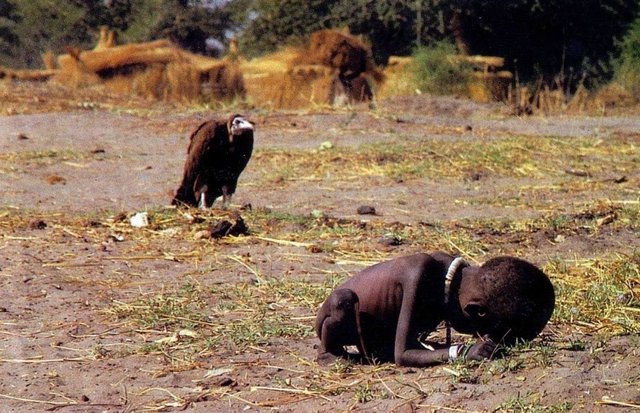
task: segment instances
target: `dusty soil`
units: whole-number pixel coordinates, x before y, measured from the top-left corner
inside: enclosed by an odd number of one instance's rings
[[[57,411],[250,411],[268,409],[287,411],[373,410],[384,411],[494,411],[628,411],[614,401],[640,405],[639,341],[637,333],[603,338],[587,326],[551,323],[542,335],[554,354],[540,358],[541,350],[524,350],[510,360],[531,359],[524,368],[504,368],[505,363],[456,371],[450,365],[419,370],[389,366],[348,366],[344,371],[323,369],[314,364],[316,338],[308,333],[301,337],[276,336],[254,345],[237,345],[224,339],[179,363],[175,354],[148,347],[163,339],[189,342],[187,332],[180,336],[173,328],[146,328],[114,315],[114,308],[164,294],[176,294],[187,282],[205,292],[202,327],[231,321],[213,309],[232,285],[251,284],[261,277],[320,285],[330,276],[353,274],[369,262],[422,250],[426,242],[409,238],[397,246],[379,244],[377,239],[348,239],[372,254],[341,255],[327,248],[316,251],[293,239],[274,242],[267,233],[222,240],[197,239],[188,217],[166,208],[180,179],[189,131],[207,116],[228,116],[225,111],[205,112],[144,103],[127,111],[93,104],[56,106],[56,111],[39,110],[42,100],[55,101],[46,95],[30,104],[5,97],[0,104],[15,107],[0,119],[0,277],[3,292],[0,310],[0,412]],[[466,220],[541,219],[558,211],[568,215],[582,213],[584,205],[597,199],[638,202],[639,169],[625,173],[625,183],[594,186],[590,191],[540,193],[531,189],[586,178],[560,174],[545,178],[477,173],[462,179],[394,178],[381,175],[271,178],[266,157],[275,150],[313,152],[328,140],[335,148],[356,148],[373,143],[430,139],[486,144],[515,134],[531,137],[623,137],[636,146],[640,143],[640,116],[513,118],[503,106],[474,104],[449,98],[412,97],[381,101],[376,109],[365,108],[266,113],[252,108],[244,113],[257,123],[256,157],[242,176],[232,209],[251,202],[253,210],[241,212],[249,219],[260,211],[305,216],[316,214],[390,228],[441,225],[464,228]],[[527,234],[525,239],[502,238],[489,230],[476,232],[492,248],[483,255],[519,254],[542,266],[552,259],[592,259],[613,250],[630,256],[638,247],[638,233],[628,228],[604,228],[596,234]],[[132,228],[127,221],[132,214],[147,210],[172,222],[151,228]],[[313,325],[313,310],[300,308],[290,315],[308,328]],[[619,175],[614,170],[587,177],[596,181],[616,180]],[[358,216],[358,205],[374,205],[378,215]],[[516,204],[490,200],[524,198]],[[206,219],[225,213],[213,211]]]

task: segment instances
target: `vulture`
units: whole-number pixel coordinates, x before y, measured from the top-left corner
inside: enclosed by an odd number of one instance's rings
[[[227,207],[236,189],[238,178],[246,166],[251,156],[253,148],[253,140],[254,124],[237,114],[232,116],[227,120],[210,120],[203,123],[191,134],[187,154],[182,182],[173,199],[172,204],[177,205],[183,204],[191,206],[197,206],[203,209],[209,208],[218,197],[222,196],[223,207]]]

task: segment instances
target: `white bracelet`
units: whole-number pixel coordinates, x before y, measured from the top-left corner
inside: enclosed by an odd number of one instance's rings
[[[455,360],[459,355],[460,345],[453,345],[455,346],[450,346],[448,352],[448,360]]]

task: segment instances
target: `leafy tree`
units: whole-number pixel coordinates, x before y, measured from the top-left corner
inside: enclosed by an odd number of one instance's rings
[[[236,22],[241,29],[240,41],[244,53],[257,54],[269,52],[284,44],[298,42],[312,32],[324,28],[348,29],[354,34],[363,34],[371,40],[374,58],[379,63],[385,63],[391,54],[404,55],[410,54],[414,47],[427,44],[433,44],[446,38],[448,24],[444,20],[443,14],[449,1],[437,0],[331,0],[327,1],[279,0],[232,0],[227,7],[232,10]]]
[[[18,35],[16,33],[16,27],[19,21],[19,17],[16,12],[16,8],[14,4],[7,0],[0,0],[0,64],[8,62],[15,53],[16,51],[16,46],[19,41]]]
[[[176,1],[168,0],[130,0],[130,9],[121,8],[115,10],[115,4],[110,7],[111,13],[121,21],[122,39],[126,42],[140,42],[154,39],[154,31],[160,25],[162,21],[173,13],[175,14],[179,6]]]
[[[634,21],[629,30],[618,44],[619,52],[619,56],[615,62],[615,76],[618,81],[629,90],[636,99],[640,99],[640,17]]]
[[[221,41],[226,39],[225,32],[228,28],[230,24],[230,14],[222,8],[200,7],[194,6],[174,5],[173,13],[165,13],[156,26],[152,28],[151,38],[168,38],[175,42],[184,48],[200,54],[210,54],[211,52],[207,47],[207,39],[212,38]]]
[[[247,23],[239,38],[241,51],[249,56],[267,53],[286,43],[295,43],[299,42],[310,33],[325,28],[329,28],[329,12],[337,0],[269,0],[257,1],[235,0],[230,3],[229,7],[234,16],[244,18]]]
[[[20,17],[20,23],[16,27],[15,33],[20,38],[20,46],[15,54],[20,65],[28,67],[38,67],[42,65],[40,53],[49,50],[59,53],[63,51],[65,46],[87,46],[91,44],[92,38],[89,28],[85,25],[84,21],[86,14],[86,10],[75,2],[71,0],[48,1],[44,0],[14,0],[16,7],[16,12]]]
[[[210,53],[206,46],[207,39],[214,38],[220,41],[225,41],[225,32],[231,25],[230,14],[226,9],[219,7],[212,7],[205,2],[178,0],[134,0],[129,2],[122,0],[113,0],[109,6],[109,17],[115,23],[108,26],[121,29],[123,33],[122,39],[129,42],[139,42],[163,38],[167,38],[184,48],[197,53],[206,54]]]
[[[8,0],[0,0],[0,54],[0,58],[11,63],[13,67],[41,67],[40,54],[48,50],[58,53],[63,52],[66,46],[79,47],[85,49],[93,47],[97,39],[100,26],[105,25],[118,31],[123,42],[141,42],[167,37],[185,49],[200,53],[210,53],[206,45],[207,39],[212,38],[224,41],[226,32],[233,23],[228,10],[206,0]]]
[[[356,34],[366,34],[371,41],[374,60],[379,63],[386,63],[390,55],[395,54],[405,55],[410,53],[414,46],[415,35],[416,15],[415,5],[421,3],[414,0],[381,1],[373,0],[357,0],[355,1],[340,1],[331,9],[331,20],[334,26],[348,26],[351,31]]]
[[[98,27],[102,25],[106,25],[111,29],[122,33],[128,28],[134,6],[139,1],[123,0],[108,0],[106,1],[101,1],[102,7],[102,11],[99,15],[101,16],[96,20],[92,27]]]
[[[439,95],[465,95],[467,92],[468,84],[472,78],[473,69],[471,65],[460,62],[451,61],[450,56],[456,53],[456,46],[452,44],[443,41],[429,47],[420,47],[415,50],[412,61],[409,68],[413,74],[416,81],[416,87],[423,92]]]
[[[614,47],[615,39],[623,33],[637,14],[639,4],[638,0],[523,0],[508,2],[497,0],[471,1],[457,1],[452,11],[458,13],[465,40],[469,45],[471,53],[479,54],[505,56],[513,69],[517,69],[521,77],[528,78],[540,76],[549,78],[561,73],[578,80],[583,77],[603,75],[608,70],[606,64]]]

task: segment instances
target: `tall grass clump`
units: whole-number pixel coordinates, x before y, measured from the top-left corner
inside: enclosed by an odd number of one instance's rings
[[[640,100],[640,18],[637,18],[631,25],[629,30],[619,43],[618,45],[620,52],[619,56],[615,61],[615,77],[617,81],[631,93],[635,100]]]
[[[456,48],[453,44],[446,42],[440,42],[432,46],[419,48],[414,51],[412,60],[409,69],[414,75],[416,82],[416,86],[420,91],[436,95],[445,95],[466,94],[468,90],[468,86],[473,70],[471,65],[455,61],[451,57],[457,54]]]

